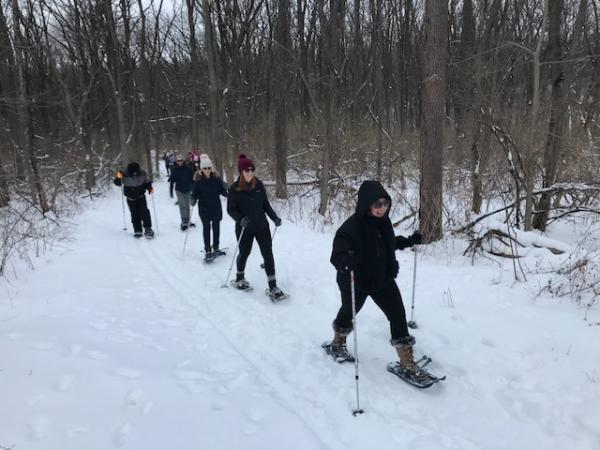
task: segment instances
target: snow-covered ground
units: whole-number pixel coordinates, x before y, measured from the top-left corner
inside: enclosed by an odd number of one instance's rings
[[[416,353],[432,355],[431,372],[447,375],[447,380],[427,390],[415,389],[387,372],[386,364],[394,358],[386,319],[370,300],[358,317],[361,406],[366,413],[354,418],[355,396],[354,366],[334,363],[319,346],[332,335],[330,324],[339,306],[334,270],[328,262],[332,235],[313,231],[311,227],[285,221],[273,242],[279,285],[292,295],[288,301],[273,305],[262,291],[267,284],[256,244],[248,262],[247,277],[256,289],[250,294],[222,288],[230,262],[230,254],[209,265],[203,263],[201,225],[190,232],[186,254],[182,255],[184,234],[178,230],[178,214],[164,182],[155,184],[159,235],[153,240],[134,240],[122,227],[120,192],[116,190],[80,216],[76,240],[36,261],[36,270],[22,270],[10,286],[2,280],[0,309],[0,448],[19,450],[139,450],[326,449],[355,450],[378,449],[560,449],[597,450],[600,446],[600,327],[589,325],[600,316],[593,308],[584,322],[584,312],[568,301],[533,296],[540,287],[512,281],[512,262],[478,260],[474,266],[461,253],[466,245],[450,240],[419,252],[416,299]],[[413,253],[398,252],[401,269],[398,281],[410,312]],[[227,216],[222,223],[222,246],[234,247],[233,223]],[[540,248],[527,257],[531,265],[550,252]],[[284,220],[287,213],[276,206]]]

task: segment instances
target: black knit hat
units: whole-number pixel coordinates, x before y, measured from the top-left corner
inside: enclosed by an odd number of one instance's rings
[[[140,167],[138,163],[134,162],[130,163],[129,163],[127,167],[127,172],[131,174],[135,174],[139,172],[140,171]]]

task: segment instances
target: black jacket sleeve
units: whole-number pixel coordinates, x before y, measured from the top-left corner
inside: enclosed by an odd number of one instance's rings
[[[275,221],[278,217],[277,215],[270,204],[267,193],[263,185],[263,190],[265,198],[263,209],[267,215],[271,218],[272,221]]]
[[[150,179],[147,175],[146,177],[144,187],[148,192],[151,192],[153,188],[152,183],[152,179]]]
[[[219,192],[221,196],[228,197],[228,193],[226,184],[225,183],[225,182],[220,179],[219,178],[221,188]]]
[[[395,249],[398,250],[402,250],[404,249],[412,246],[412,242],[408,238],[399,235],[395,237]]]
[[[242,219],[242,215],[236,203],[235,194],[235,186],[234,185],[229,189],[229,193],[227,197],[227,210],[228,214],[232,217],[235,222],[240,222],[238,221]]]
[[[194,202],[197,202],[199,197],[200,187],[200,182],[195,180],[192,191],[191,198]]]
[[[337,231],[334,238],[332,252],[330,261],[339,271],[340,265],[349,252],[353,251],[355,252],[356,250],[351,237],[345,230],[345,226],[341,226]]]
[[[170,196],[173,196],[173,188],[175,181],[173,175],[173,171],[172,171],[168,179],[169,183],[169,192]]]

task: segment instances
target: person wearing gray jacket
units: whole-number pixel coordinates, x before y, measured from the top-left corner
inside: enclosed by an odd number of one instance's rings
[[[173,187],[175,189],[181,220],[180,230],[185,231],[190,226],[196,226],[190,222],[190,213],[191,193],[193,186],[193,179],[194,171],[191,165],[185,163],[182,156],[178,154],[176,161],[176,165],[171,169],[171,173],[169,177],[170,187],[170,197],[173,198]]]

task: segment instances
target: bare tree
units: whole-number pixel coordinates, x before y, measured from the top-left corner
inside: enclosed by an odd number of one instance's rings
[[[15,54],[14,58],[17,74],[17,90],[18,94],[17,103],[18,114],[23,135],[23,148],[28,164],[29,179],[31,187],[32,198],[38,205],[43,215],[50,210],[43,185],[38,161],[35,150],[33,138],[34,133],[30,108],[30,100],[28,88],[29,80],[27,67],[29,56],[28,51],[31,47],[31,43],[26,42],[21,30],[22,26],[27,26],[28,21],[32,20],[31,10],[26,20],[22,15],[19,7],[18,0],[12,0],[12,10]]]
[[[445,101],[446,88],[447,40],[447,28],[448,8],[447,3],[434,0],[426,0],[424,29],[425,35],[423,92],[420,161],[421,168],[419,221],[425,242],[431,242],[441,239],[443,233],[442,224],[442,182],[443,174],[442,169],[444,145]]]
[[[277,198],[287,198],[287,170],[288,140],[288,103],[290,79],[289,75],[291,68],[289,63],[291,50],[290,33],[290,9],[289,0],[278,0],[277,21],[274,44],[274,78],[273,82],[274,94],[274,150],[275,160],[276,194]]]

